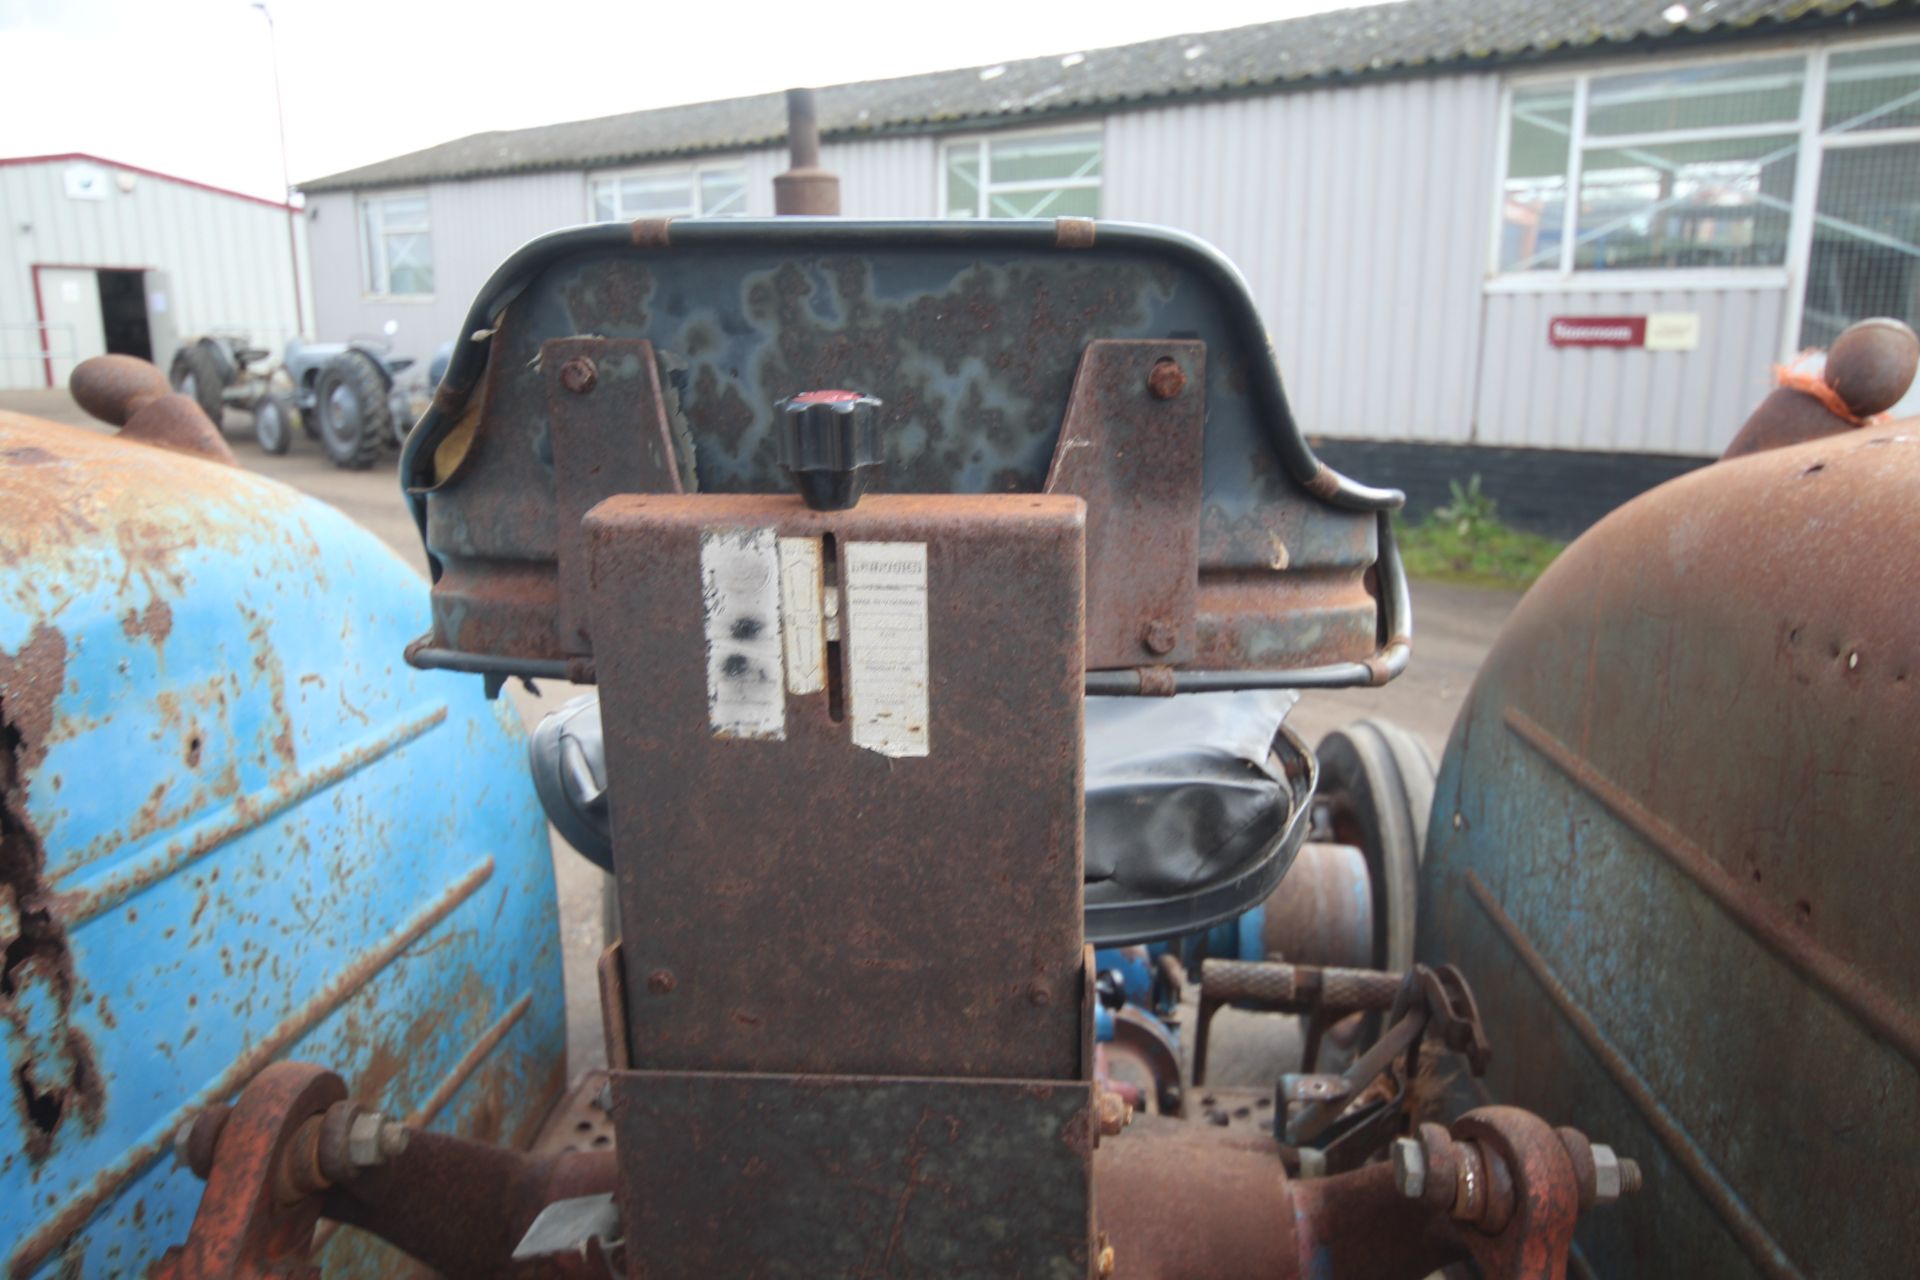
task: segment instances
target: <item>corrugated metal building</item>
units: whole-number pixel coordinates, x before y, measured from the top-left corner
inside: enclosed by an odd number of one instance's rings
[[[1332,464],[1431,501],[1451,479],[1482,472],[1511,515],[1539,526],[1578,527],[1629,494],[1716,454],[1769,385],[1772,365],[1871,313],[1920,320],[1920,7],[1909,0],[1407,0],[1259,26],[819,91],[824,166],[839,173],[846,216],[941,217],[1086,215],[1167,224],[1210,239],[1242,267],[1265,314],[1297,414]],[[471,137],[306,184],[323,337],[399,322],[402,347],[418,356],[454,333],[485,276],[520,242],[552,227],[596,219],[771,213],[771,176],[785,167],[782,100],[770,95]]]
[[[0,229],[8,251],[0,257],[0,389],[63,386],[76,361],[109,351],[137,355],[167,367],[180,338],[211,331],[236,332],[274,349],[313,327],[305,222],[293,207],[90,155],[67,154],[0,159]]]

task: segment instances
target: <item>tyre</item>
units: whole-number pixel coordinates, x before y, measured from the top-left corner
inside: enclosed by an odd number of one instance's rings
[[[209,340],[201,339],[176,352],[170,371],[170,382],[175,391],[194,400],[218,428],[223,425],[224,394],[227,384],[223,363]]]
[[[1423,859],[1437,768],[1426,746],[1407,731],[1385,720],[1365,719],[1327,735],[1316,748],[1322,772],[1315,804],[1323,805],[1334,842],[1358,847],[1365,859],[1372,888],[1374,931],[1374,967],[1403,973],[1414,964],[1419,865]]]
[[[376,362],[363,352],[351,349],[331,359],[323,369],[318,380],[315,413],[321,445],[337,467],[356,470],[369,468],[377,460],[384,443],[392,434],[391,412],[388,403],[386,378]]]
[[[255,404],[253,411],[255,437],[262,450],[271,455],[285,455],[290,448],[297,412],[290,396],[281,392],[270,392]]]

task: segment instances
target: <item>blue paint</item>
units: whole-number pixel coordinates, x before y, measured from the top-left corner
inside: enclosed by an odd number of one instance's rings
[[[10,725],[37,699],[51,698],[51,723],[25,726],[25,811],[45,850],[40,901],[53,894],[72,989],[52,980],[22,983],[4,1024],[10,1070],[25,1069],[55,1101],[37,1124],[11,1080],[0,1108],[0,1238],[11,1252],[101,1180],[114,1188],[33,1275],[137,1275],[187,1233],[202,1184],[173,1165],[169,1137],[184,1113],[233,1092],[222,1083],[263,1046],[340,1071],[360,1099],[404,1116],[422,1107],[481,1035],[506,1018],[511,1029],[430,1125],[510,1140],[527,1137],[564,1079],[564,1015],[555,896],[545,825],[526,774],[522,733],[508,702],[487,703],[476,680],[408,669],[401,650],[429,624],[425,583],[384,545],[333,509],[259,477],[84,431],[0,420],[0,450],[36,449],[54,461],[0,470],[0,500],[33,552],[0,568],[0,693]],[[329,1276],[385,1274],[394,1260],[342,1235],[323,1255]],[[18,664],[29,649],[61,651],[57,692]]]

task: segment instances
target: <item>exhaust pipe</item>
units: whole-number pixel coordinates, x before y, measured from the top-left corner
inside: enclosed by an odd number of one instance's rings
[[[787,92],[790,169],[773,178],[776,215],[837,216],[840,212],[839,182],[836,175],[820,168],[820,142],[814,92],[811,88],[794,88]]]

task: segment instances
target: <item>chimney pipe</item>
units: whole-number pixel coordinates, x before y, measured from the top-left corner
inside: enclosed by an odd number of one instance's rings
[[[811,88],[794,88],[787,92],[790,169],[773,178],[776,215],[834,216],[840,213],[839,185],[837,176],[820,168],[820,141],[814,94]]]

